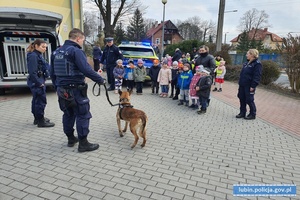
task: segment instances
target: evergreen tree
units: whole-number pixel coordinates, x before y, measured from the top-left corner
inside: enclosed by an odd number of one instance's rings
[[[241,35],[241,36],[238,43],[237,48],[236,48],[238,51],[243,53],[248,51],[250,47],[250,43],[251,43],[249,40],[248,35],[246,31],[244,31]]]
[[[144,21],[142,15],[142,14],[138,8],[135,11],[133,18],[130,20],[130,24],[127,28],[127,37],[134,41],[140,41],[145,38],[146,35],[145,30],[145,26]]]
[[[122,24],[120,23],[116,26],[115,33],[115,43],[118,44],[122,44],[120,43],[124,40],[126,40],[125,33],[125,32],[122,27]]]

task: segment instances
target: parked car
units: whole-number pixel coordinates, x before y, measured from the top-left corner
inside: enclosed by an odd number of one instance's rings
[[[138,59],[142,59],[144,61],[144,65],[146,68],[147,72],[146,81],[150,81],[149,70],[153,64],[153,60],[158,59],[157,55],[156,55],[154,50],[149,42],[141,42],[127,41],[123,41],[119,46],[119,48],[121,51],[124,57],[123,64],[126,65],[127,65],[129,59],[131,59],[133,60],[135,65],[137,65],[137,61]]]

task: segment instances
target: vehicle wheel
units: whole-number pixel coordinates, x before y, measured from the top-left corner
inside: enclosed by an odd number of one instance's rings
[[[4,88],[0,88],[0,95],[5,95],[5,89]]]

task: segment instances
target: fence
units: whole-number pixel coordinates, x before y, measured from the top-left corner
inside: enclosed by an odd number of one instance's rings
[[[282,61],[282,59],[281,55],[272,53],[274,54],[260,54],[259,57],[260,60],[271,60],[275,62],[279,65],[279,67],[283,68],[285,67]],[[246,58],[245,54],[228,54],[231,56],[231,60],[233,65],[240,65],[246,62]]]

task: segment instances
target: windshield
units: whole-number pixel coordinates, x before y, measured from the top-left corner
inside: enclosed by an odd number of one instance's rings
[[[134,56],[149,57],[153,57],[154,55],[154,53],[152,49],[144,48],[128,47],[119,47],[122,52],[123,55]]]

